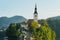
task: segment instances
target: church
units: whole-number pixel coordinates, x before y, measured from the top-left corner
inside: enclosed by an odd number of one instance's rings
[[[35,3],[35,7],[33,15],[33,19],[29,19],[26,21],[20,23],[22,27],[23,28],[25,28],[21,30],[22,34],[20,35],[20,39],[23,40],[21,39],[25,40],[29,40],[27,39],[32,40],[33,40],[35,39],[31,37],[29,31],[25,31],[25,29],[28,30],[28,24],[32,21],[37,22],[38,26],[36,27],[39,28],[41,26],[38,22],[38,14],[37,9],[37,5]],[[23,37],[24,37],[24,38],[23,39]]]
[[[34,21],[38,23],[38,28],[39,27],[41,26],[38,22],[38,14],[37,9],[37,5],[35,3],[35,7],[33,15],[33,19],[30,19],[26,22],[29,23],[32,21]]]
[[[29,19],[28,21],[32,21],[33,20],[37,22],[38,22],[38,16],[37,7],[35,3],[35,7],[33,15],[33,19]]]

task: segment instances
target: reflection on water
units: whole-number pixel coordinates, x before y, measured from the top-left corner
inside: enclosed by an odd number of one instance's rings
[[[2,38],[1,36],[0,40],[4,40],[3,36]]]

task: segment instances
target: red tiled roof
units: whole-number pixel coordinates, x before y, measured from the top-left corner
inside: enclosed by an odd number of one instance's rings
[[[26,22],[29,23],[32,21],[34,21],[34,19],[30,19]]]

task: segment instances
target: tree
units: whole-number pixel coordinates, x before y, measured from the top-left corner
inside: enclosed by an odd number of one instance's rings
[[[19,23],[11,23],[6,31],[6,35],[8,36],[8,40],[14,40],[12,39],[17,40],[19,40],[16,38],[19,38],[20,32],[20,27],[19,29],[20,25]]]

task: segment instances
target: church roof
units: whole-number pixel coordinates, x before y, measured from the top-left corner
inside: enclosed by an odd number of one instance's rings
[[[31,23],[29,22],[34,21],[34,19],[29,19],[27,23]]]

